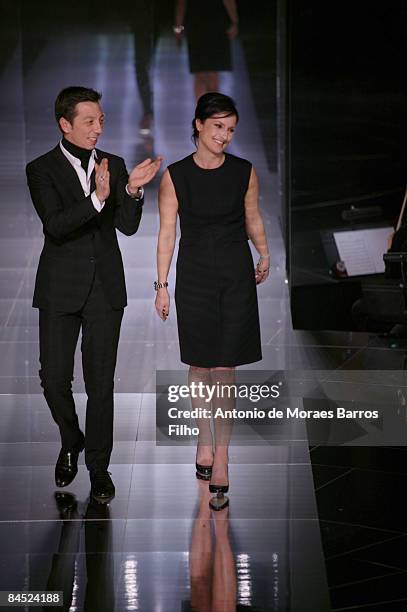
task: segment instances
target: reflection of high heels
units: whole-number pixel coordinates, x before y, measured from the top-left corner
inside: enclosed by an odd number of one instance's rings
[[[227,484],[209,484],[209,492],[214,494],[209,502],[209,506],[214,510],[218,511],[228,506],[229,502],[228,496],[224,495],[228,492],[229,488],[229,480],[228,476],[227,463],[226,464],[226,480]],[[219,480],[223,481],[223,478]]]
[[[212,493],[219,493],[223,494],[227,493],[229,489],[229,485],[214,485],[210,484],[209,487],[209,491]]]
[[[209,506],[214,510],[217,511],[221,510],[225,508],[229,505],[229,498],[225,494],[229,489],[229,485],[215,485],[209,484],[209,491],[215,494],[209,502]]]
[[[225,508],[229,505],[229,498],[225,494],[228,490],[228,486],[209,485],[209,489],[211,493],[216,493],[209,502],[209,505],[212,510],[219,511]]]
[[[212,471],[212,466],[206,466],[196,463],[196,478],[203,480],[208,481],[211,479]]]

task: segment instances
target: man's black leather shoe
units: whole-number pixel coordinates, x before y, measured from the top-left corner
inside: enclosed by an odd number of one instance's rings
[[[97,502],[102,503],[107,503],[113,499],[115,495],[115,488],[109,473],[107,470],[99,469],[95,469],[90,472],[91,490],[91,495]]]
[[[84,443],[77,449],[71,449],[67,450],[61,449],[55,468],[55,482],[57,487],[66,487],[72,482],[76,475],[78,470],[77,466],[79,454],[84,449]]]

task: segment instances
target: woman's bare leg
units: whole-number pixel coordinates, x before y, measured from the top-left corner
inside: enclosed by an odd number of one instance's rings
[[[210,428],[211,418],[196,419],[196,423],[199,430],[196,462],[201,465],[206,466],[212,466],[213,460],[213,443],[211,427]],[[188,378],[188,384],[194,383],[198,384],[211,385],[211,373],[209,368],[202,368],[194,366],[190,366]],[[191,397],[191,401],[192,409],[197,408],[203,408],[211,411],[211,403],[205,401],[208,395],[204,394],[204,396],[196,398]]]
[[[234,557],[230,542],[229,531],[229,507],[213,514],[215,529],[215,546],[213,576],[212,612],[236,612],[237,587],[237,582],[236,569]]]
[[[212,572],[213,567],[212,550],[211,519],[211,511],[209,506],[209,502],[211,495],[209,492],[208,483],[203,481],[197,481],[200,498],[198,512],[193,522],[190,553],[189,558],[189,564],[191,588],[191,602],[192,608],[198,612],[207,612],[211,610]]]
[[[197,101],[200,96],[206,93],[218,91],[219,87],[219,76],[217,72],[196,72],[194,80],[194,92]]]
[[[215,436],[215,450],[211,484],[218,485],[228,485],[228,451],[233,425],[233,418],[214,418]],[[223,368],[219,367],[211,370],[211,377],[213,386],[218,383],[220,388],[224,385],[229,385],[234,386],[235,382],[235,372],[234,368]],[[221,408],[223,410],[234,410],[236,402],[232,392],[230,398],[227,392],[220,394],[221,398],[215,393],[212,403],[212,410],[214,415],[217,408]]]

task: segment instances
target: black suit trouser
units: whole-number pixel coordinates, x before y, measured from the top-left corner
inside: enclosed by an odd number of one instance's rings
[[[108,469],[113,443],[113,398],[114,376],[123,309],[112,309],[105,297],[102,285],[96,274],[91,289],[85,304],[78,312],[68,313],[40,309],[39,319],[40,341],[40,377],[45,397],[53,417],[59,428],[63,449],[71,449],[79,447],[83,440],[76,413],[71,384],[73,379],[74,357],[80,330],[82,330],[82,339],[81,343],[83,374],[87,396],[85,443],[85,461],[89,470],[97,468]]]

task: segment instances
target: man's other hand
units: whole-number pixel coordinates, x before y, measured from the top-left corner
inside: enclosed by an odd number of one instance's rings
[[[159,156],[155,160],[151,160],[151,158],[148,158],[133,168],[129,176],[128,186],[130,193],[136,193],[139,187],[143,186],[150,182],[155,176],[160,168],[163,157]]]

